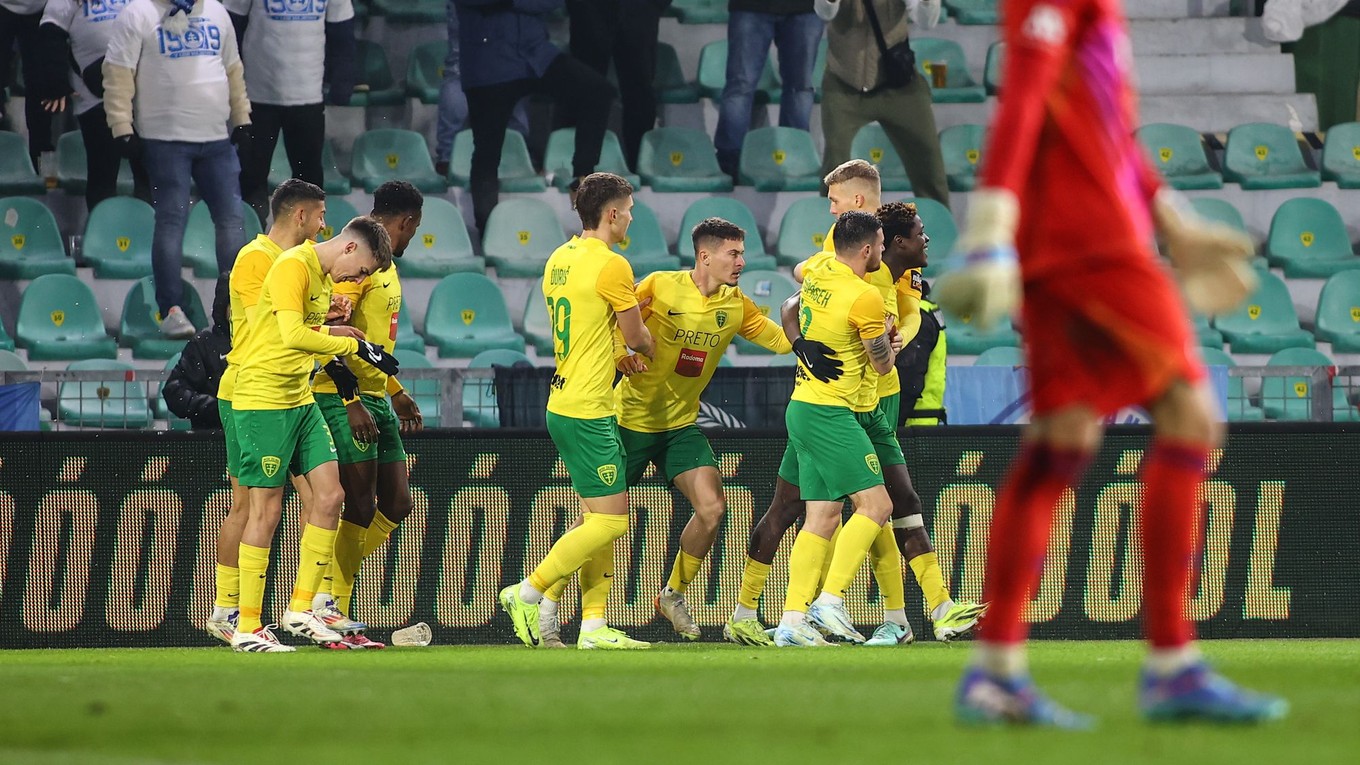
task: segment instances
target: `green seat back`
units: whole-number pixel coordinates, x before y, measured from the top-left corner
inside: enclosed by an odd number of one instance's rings
[[[350,193],[352,187],[350,181],[339,171],[332,142],[328,139],[323,142],[321,162],[323,169],[323,188],[328,195],[341,195]],[[284,143],[281,139],[276,142],[267,180],[270,188],[275,188],[293,175]]]
[[[1260,392],[1263,407],[1272,419],[1307,420],[1311,415],[1312,380],[1310,375],[1270,375],[1262,379]],[[1266,365],[1273,367],[1331,367],[1335,364],[1324,354],[1311,348],[1287,348],[1272,355]]]
[[[1026,366],[1023,351],[1017,347],[1000,346],[986,349],[974,360],[973,366]]]
[[[1222,223],[1242,232],[1248,232],[1240,211],[1230,202],[1215,197],[1197,196],[1190,199],[1191,203],[1198,214],[1206,219]]]
[[[37,175],[29,155],[25,139],[16,133],[8,132],[0,132],[0,195],[42,194],[45,190],[45,181]]]
[[[356,56],[359,62],[359,78],[354,95],[351,100],[351,106],[397,105],[404,99],[404,92],[396,86],[387,54],[381,45],[369,40],[359,39],[356,43]]]
[[[86,224],[82,249],[85,258],[94,263],[96,276],[103,276],[107,273],[115,278],[139,278],[150,274],[152,238],[154,227],[154,212],[151,206],[142,200],[130,197],[111,197],[100,202],[90,214]]]
[[[518,190],[528,191],[541,190],[547,187],[534,168],[524,137],[516,131],[507,129],[504,135],[498,173],[501,189],[505,191]],[[474,143],[471,129],[464,129],[455,136],[450,163],[449,178],[455,185],[464,186],[469,184]]]
[[[739,200],[728,197],[708,197],[696,201],[687,208],[680,223],[677,250],[686,263],[692,263],[695,256],[693,243],[690,233],[695,225],[708,217],[718,217],[732,222],[746,231],[745,247],[748,258],[753,255],[765,255],[766,251],[755,218],[749,209]]]
[[[1337,182],[1342,188],[1360,188],[1360,122],[1351,122],[1331,126],[1327,131],[1322,157],[1322,170],[1324,179]]]
[[[59,187],[71,194],[84,194],[88,184],[88,171],[87,156],[81,132],[77,130],[62,134],[56,144],[57,175]],[[120,163],[120,167],[117,180],[117,193],[124,195],[132,193],[134,183],[129,163],[124,158]]]
[[[675,49],[672,45],[662,42],[657,45],[656,71],[654,79],[654,87],[661,103],[695,103],[698,99],[699,93],[697,85],[687,79]]]
[[[413,47],[409,54],[406,81],[407,94],[426,104],[437,104],[444,75],[444,64],[448,51],[448,44],[446,40],[436,40]]]
[[[651,130],[644,135],[639,153],[638,171],[643,181],[650,185],[656,185],[658,179],[699,179],[715,184],[714,190],[731,190],[731,179],[721,171],[716,156],[716,151],[711,139],[706,132],[694,128],[674,127],[662,127]]]
[[[216,277],[219,271],[217,263],[215,229],[208,206],[202,199],[191,207],[184,234],[182,248],[185,263],[193,267],[195,275],[202,277]],[[263,231],[257,214],[248,204],[242,201],[242,215],[245,241],[249,242]]]
[[[523,342],[513,330],[503,295],[496,283],[484,275],[475,273],[460,273],[447,276],[438,283],[431,295],[425,319],[425,334],[428,341],[442,348],[461,343],[470,347],[481,341],[504,341],[512,338],[519,341],[509,343],[514,347],[523,348]],[[477,348],[470,356],[485,348]]]
[[[0,349],[0,371],[27,371],[28,367],[22,358],[10,350]]]
[[[9,274],[6,263],[13,263],[16,271],[22,266],[31,266],[39,261],[44,262],[43,272],[61,272],[74,273],[74,263],[67,257],[58,225],[50,209],[38,199],[27,197],[7,197],[0,200],[0,278],[32,278],[18,273]]]
[[[955,18],[959,24],[970,25],[995,25],[999,23],[999,0],[944,0],[951,16]]]
[[[441,426],[440,411],[440,381],[433,379],[419,379],[403,376],[402,381],[403,386],[416,402],[421,411],[423,421],[426,427],[437,427]],[[421,350],[411,350],[398,347],[394,353],[403,370],[414,369],[433,369],[434,365]]]
[[[1353,270],[1339,273],[1329,278],[1324,285],[1319,296],[1315,317],[1317,337],[1332,342],[1334,352],[1360,352],[1360,271]]]
[[[489,217],[483,239],[483,249],[488,261],[499,269],[509,267],[520,276],[541,276],[543,266],[553,251],[568,240],[554,209],[545,202],[535,198],[522,197],[501,200]]]
[[[425,346],[425,342],[421,336],[415,329],[411,319],[411,310],[404,306],[398,313],[398,331],[396,349],[413,351],[423,354]]]
[[[724,38],[705,44],[700,52],[698,67],[698,83],[701,95],[716,100],[720,99],[726,82],[726,74],[728,51],[728,41]],[[781,83],[773,59],[768,57],[756,87],[755,103],[777,103],[780,95]]]
[[[523,334],[528,342],[534,347],[539,355],[548,356],[553,355],[553,332],[546,305],[546,301],[540,280],[534,282],[526,298],[522,324]]]
[[[624,241],[614,245],[612,249],[630,260],[642,258],[667,258],[671,257],[660,223],[653,209],[641,202],[635,202],[632,211],[633,218]]]
[[[782,264],[793,265],[823,250],[827,233],[835,222],[835,217],[830,213],[827,200],[819,196],[799,199],[790,206],[783,216],[776,246],[776,254]]]
[[[137,358],[168,358],[182,349],[185,341],[166,338],[160,333],[160,317],[155,298],[154,286],[151,277],[146,277],[135,282],[125,298],[120,318],[119,337],[122,345],[133,349]],[[209,328],[211,323],[197,290],[188,282],[182,280],[182,298],[181,307],[194,327],[200,330]]]
[[[1272,218],[1266,249],[1268,259],[1275,265],[1291,261],[1352,259],[1359,268],[1360,260],[1355,258],[1345,224],[1339,212],[1326,200],[1314,198],[1294,198],[1282,203]]]
[[[469,259],[476,257],[461,211],[445,198],[432,196],[425,198],[420,225],[401,259],[403,265],[416,261],[437,261]]]
[[[777,323],[780,321],[780,307],[788,297],[800,291],[800,285],[783,272],[767,270],[744,271],[739,278],[739,286],[743,294],[755,303],[761,312]],[[734,341],[739,352],[745,354],[770,354],[769,350],[738,336]]]
[[[821,188],[820,158],[811,134],[807,131],[789,127],[766,127],[749,131],[744,137],[739,164],[739,172],[743,183],[764,191],[815,191]]]
[[[367,131],[356,138],[353,146],[352,175],[370,194],[382,183],[389,180],[405,180],[430,193],[442,193],[447,190],[447,183],[435,173],[433,162],[423,136],[415,131],[385,128]]]
[[[976,174],[985,144],[986,129],[984,125],[972,124],[951,126],[942,131],[939,136],[942,155],[949,186],[952,191],[970,191],[977,185]]]
[[[916,61],[919,75],[925,78],[927,82],[931,82],[931,65],[935,62],[943,61],[947,65],[946,88],[961,88],[976,87],[977,83],[972,77],[968,70],[967,60],[962,47],[957,42],[940,38],[924,37],[912,37],[911,46],[916,55]]]
[[[544,173],[553,176],[553,184],[560,189],[566,189],[573,179],[573,157],[575,150],[575,128],[563,128],[554,131],[550,134],[545,152],[544,163]],[[606,131],[599,161],[595,167],[596,172],[609,172],[623,177],[636,187],[641,183],[640,178],[629,170],[617,135],[612,131]],[[502,172],[505,172],[505,163],[502,159]],[[524,152],[527,159],[527,147]]]
[[[1315,187],[1321,183],[1319,174],[1308,167],[1293,132],[1284,126],[1267,123],[1248,123],[1234,128],[1229,132],[1224,159],[1224,174],[1227,179],[1240,183],[1245,188]]]
[[[903,162],[879,122],[870,122],[859,129],[852,141],[851,156],[869,161],[879,169],[883,191],[909,191],[911,187]]]
[[[491,368],[495,366],[511,366],[520,362],[531,363],[530,359],[522,352],[506,349],[491,349],[479,353],[469,361],[468,368]]]
[[[1266,271],[1258,270],[1257,275],[1260,280],[1257,290],[1233,312],[1217,317],[1213,323],[1219,331],[1252,334],[1269,334],[1298,331],[1299,327],[1298,319],[1287,287],[1281,279]]]
[[[360,215],[353,205],[343,198],[337,197],[327,197],[326,204],[325,225],[318,234],[317,241],[325,241],[330,239],[354,218]]]
[[[106,334],[100,310],[92,289],[77,277],[63,274],[49,274],[37,278],[26,288],[21,299],[16,328],[16,338],[21,346],[31,350],[37,345],[55,342],[97,342],[100,348],[116,348]]]
[[[126,376],[135,369],[130,363],[109,359],[88,359],[73,362],[66,368],[71,371],[110,371],[110,376],[96,381],[69,381],[61,383],[58,394],[58,407],[63,420],[75,425],[120,428],[135,428],[150,427],[153,417],[148,402],[147,383],[126,380]]]
[[[1154,167],[1177,188],[1220,188],[1222,183],[1218,173],[1210,167],[1200,134],[1193,129],[1182,125],[1166,123],[1151,123],[1138,129],[1137,136],[1150,156]],[[1209,185],[1205,185],[1205,179],[1209,179]]]
[[[994,96],[999,93],[1002,82],[1005,47],[1005,43],[1000,41],[990,44],[986,57],[984,72],[984,81],[987,93]]]

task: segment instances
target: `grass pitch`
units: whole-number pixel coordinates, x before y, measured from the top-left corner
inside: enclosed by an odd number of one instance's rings
[[[1216,665],[1237,682],[1285,695],[1293,705],[1289,719],[1266,727],[1147,726],[1135,714],[1134,683],[1142,646],[1130,642],[1040,643],[1033,645],[1032,666],[1041,685],[1062,703],[1101,717],[1093,733],[959,728],[952,722],[952,693],[969,650],[932,643],[905,648],[749,649],[719,644],[659,645],[650,652],[618,653],[536,650],[514,647],[440,647],[340,653],[306,649],[286,655],[240,655],[221,649],[0,651],[0,762],[39,765],[78,763],[515,763],[522,765],[593,763],[1008,763],[1354,763],[1360,749],[1360,641],[1215,641],[1204,646]]]

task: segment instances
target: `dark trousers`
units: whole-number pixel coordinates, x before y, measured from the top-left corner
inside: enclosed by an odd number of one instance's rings
[[[242,197],[258,214],[263,225],[268,221],[270,188],[268,182],[269,171],[278,138],[281,132],[293,177],[324,188],[324,173],[322,155],[325,137],[325,116],[323,104],[286,106],[258,103],[251,103],[250,139],[242,143],[239,154],[241,162],[240,184]]]
[[[17,41],[22,65],[25,84],[30,87],[41,78],[36,71],[42,60],[37,48],[40,44],[38,29],[42,14],[18,15],[0,6],[0,88],[7,87],[11,82],[11,53]],[[25,99],[25,116],[29,137],[29,151],[35,162],[40,153],[54,150],[52,122],[54,115],[44,112],[40,100],[29,94]],[[0,112],[5,104],[0,101]]]
[[[106,113],[102,103],[77,116],[86,151],[87,185],[85,196],[88,210],[93,210],[98,203],[117,194],[117,182],[122,158],[107,122]],[[150,187],[147,174],[140,158],[129,161],[134,179],[134,194],[139,198],[150,201]]]
[[[470,186],[476,226],[481,233],[499,195],[498,171],[505,131],[516,103],[525,96],[534,93],[546,93],[554,98],[558,108],[568,113],[568,123],[576,125],[573,173],[578,177],[590,174],[598,163],[615,90],[604,76],[570,55],[561,54],[553,61],[540,79],[520,79],[488,86],[465,88],[474,146],[470,174]]]
[[[567,7],[570,19],[570,53],[602,74],[606,74],[612,60],[615,69],[622,106],[622,145],[628,165],[635,170],[643,135],[654,127],[657,119],[657,105],[654,87],[660,15],[666,4],[653,0],[568,0]]]

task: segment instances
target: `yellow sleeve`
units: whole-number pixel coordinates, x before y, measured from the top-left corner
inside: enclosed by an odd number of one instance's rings
[[[614,351],[613,357],[616,363],[628,356],[630,352],[621,330],[616,324],[613,331]],[[652,275],[648,275],[637,285],[635,293],[639,304],[646,298],[654,296],[653,280]],[[640,316],[644,322],[651,314],[651,307],[643,308]]]
[[[864,340],[872,339],[883,335],[886,331],[885,319],[886,313],[883,300],[877,289],[871,287],[863,292],[852,305],[849,314],[849,324],[856,329],[860,338]]]
[[[274,313],[284,345],[290,349],[302,351],[321,356],[347,356],[356,353],[358,349],[358,343],[355,339],[346,337],[334,337],[328,334],[323,327],[318,331],[303,324],[303,312],[289,309],[276,309]]]
[[[750,298],[743,295],[743,320],[738,332],[744,338],[777,354],[792,353],[792,347],[781,326],[761,313],[758,307]]]
[[[621,256],[615,255],[609,259],[597,277],[596,292],[609,303],[615,313],[619,313],[637,306],[638,298],[634,288],[634,277],[630,265],[626,259]]]
[[[896,298],[898,313],[897,325],[904,343],[909,343],[917,334],[921,325],[920,304],[920,295],[898,290]]]
[[[265,279],[273,262],[263,250],[253,250],[233,266],[231,277],[231,288],[240,295],[242,304],[246,312],[247,323],[254,321],[255,308],[259,301]]]
[[[287,311],[301,315],[305,313],[305,297],[310,284],[307,268],[301,261],[293,259],[279,261],[269,272],[264,280],[270,291],[275,313]]]
[[[397,378],[394,376],[388,376],[387,380],[386,389],[388,395],[395,395],[398,393],[404,392],[404,388]]]
[[[359,283],[349,282],[342,282],[334,283],[332,290],[332,295],[343,295],[351,300],[357,307],[364,294],[368,291],[371,281],[368,277]]]

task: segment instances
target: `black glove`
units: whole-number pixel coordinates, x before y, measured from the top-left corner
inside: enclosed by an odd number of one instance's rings
[[[81,71],[81,78],[84,83],[91,93],[97,97],[102,98],[104,93],[103,83],[102,66],[105,60],[102,56]]]
[[[244,125],[239,125],[232,129],[230,137],[231,143],[238,147],[250,141],[252,136],[251,133],[251,127],[248,123]]]
[[[357,396],[359,389],[359,382],[357,376],[338,358],[334,358],[322,367],[336,386],[338,394],[345,400],[350,400]]]
[[[142,153],[142,145],[140,137],[134,133],[115,138],[115,142],[118,148],[119,153],[125,158],[132,162],[140,160]]]
[[[800,338],[793,342],[793,351],[799,360],[815,378],[822,382],[829,382],[841,378],[843,362],[835,358],[836,354],[830,347],[821,342],[809,340],[805,338]]]
[[[389,376],[399,374],[399,362],[395,357],[389,354],[379,345],[366,341],[359,341],[357,355],[360,359],[381,371]]]

